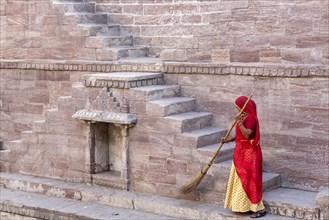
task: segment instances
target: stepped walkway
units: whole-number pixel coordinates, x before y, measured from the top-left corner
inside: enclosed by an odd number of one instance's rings
[[[0,173],[0,190],[0,212],[7,212],[30,217],[48,219],[151,219],[249,219],[249,214],[236,214],[217,205],[158,196],[123,191],[92,185],[65,182],[58,180],[6,173]],[[269,214],[261,219],[274,220],[294,219]]]

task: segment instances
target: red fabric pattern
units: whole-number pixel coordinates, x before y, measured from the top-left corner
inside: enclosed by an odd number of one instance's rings
[[[256,105],[254,101],[250,100],[246,107],[244,111],[248,116],[242,122],[245,127],[249,129],[254,131],[254,132],[249,140],[244,137],[238,125],[236,127],[236,144],[234,152],[233,160],[236,170],[237,174],[241,181],[243,187],[252,204],[256,204],[260,202],[262,198],[262,154],[260,144],[260,135],[259,124],[257,116]],[[244,96],[240,96],[235,102],[236,106],[237,106],[241,109],[247,100],[248,98]]]

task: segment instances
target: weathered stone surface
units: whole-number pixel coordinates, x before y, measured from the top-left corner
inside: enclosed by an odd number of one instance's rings
[[[70,95],[67,89],[74,80],[69,77],[73,72],[156,71],[163,67],[148,64],[134,65],[103,61],[114,61],[125,56],[142,56],[158,54],[164,49],[161,55],[164,60],[176,61],[207,62],[188,64],[164,64],[163,71],[168,75],[165,82],[175,82],[182,86],[182,96],[197,98],[196,110],[214,112],[214,124],[227,127],[228,119],[234,117],[234,107],[232,103],[238,94],[255,94],[262,131],[263,149],[266,169],[282,172],[284,186],[316,190],[328,185],[326,171],[328,163],[326,113],[328,109],[327,91],[328,63],[327,37],[328,33],[328,3],[324,1],[291,1],[287,2],[267,1],[180,1],[176,2],[151,0],[125,1],[98,0],[97,11],[116,12],[106,19],[107,15],[64,15],[65,7],[38,1],[23,2],[4,0],[0,5],[2,33],[1,37],[2,59],[56,59],[64,62],[6,62],[0,66],[5,70],[16,69],[11,80],[1,81],[1,137],[9,140],[18,137],[23,129],[30,129],[33,121],[45,119],[46,126],[41,123],[35,123],[33,132],[22,133],[22,138],[31,144],[25,155],[14,152],[12,170],[67,179],[79,178],[84,169],[84,150],[66,147],[77,144],[86,149],[88,144],[70,139],[75,130],[77,138],[83,139],[82,127],[71,124],[61,131],[61,121],[72,123],[70,111],[85,103],[69,98],[61,98],[58,103],[58,97]],[[134,102],[132,106],[133,111],[139,113],[142,119],[139,127],[131,133],[129,145],[135,148],[130,153],[140,152],[132,157],[138,161],[134,165],[138,168],[136,174],[140,190],[151,189],[153,193],[172,196],[179,181],[177,176],[198,170],[201,163],[185,163],[189,156],[185,147],[189,145],[198,146],[215,141],[214,136],[196,140],[176,140],[169,125],[157,113],[146,120],[142,118],[145,114],[158,109],[146,108],[144,103]],[[115,49],[102,48],[94,42],[89,42],[88,34],[100,36],[106,34],[120,35],[122,31],[139,36],[137,45],[150,46],[155,48]],[[299,217],[312,218],[312,212],[300,210],[290,210],[285,207],[273,207],[278,213]],[[206,193],[197,198],[215,203],[224,196],[219,193]],[[78,22],[105,23],[96,27],[77,27]],[[214,189],[213,179],[206,179],[205,191]],[[94,63],[70,63],[71,60],[81,60],[98,61]],[[123,28],[110,28],[106,23],[123,24]],[[80,7],[66,7],[67,12],[87,9]],[[58,107],[60,111],[46,113],[45,109]],[[177,175],[167,175],[177,165]],[[140,162],[146,155],[153,157],[147,162]],[[174,145],[175,140],[179,142],[185,152]],[[228,62],[213,66],[209,62]],[[281,65],[264,65],[264,61]],[[149,142],[154,145],[143,149]],[[67,149],[72,149],[72,154],[68,154]],[[164,171],[161,176],[156,170]],[[144,174],[144,169],[151,172]],[[143,181],[148,186],[142,187]],[[60,132],[71,134],[66,136]]]
[[[329,216],[329,190],[328,188],[319,192],[316,197],[316,205],[321,209],[320,214],[320,219],[323,220],[328,218]]]

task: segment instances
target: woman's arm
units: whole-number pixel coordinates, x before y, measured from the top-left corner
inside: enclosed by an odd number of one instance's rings
[[[239,123],[238,121],[238,125],[240,128],[241,132],[245,138],[249,140],[251,135],[254,131],[246,128],[242,123],[241,120]]]
[[[245,138],[249,140],[251,135],[254,131],[245,127],[242,122],[247,116],[246,114],[242,114],[237,116],[235,117],[237,118],[235,118],[239,127],[241,131],[241,132]]]

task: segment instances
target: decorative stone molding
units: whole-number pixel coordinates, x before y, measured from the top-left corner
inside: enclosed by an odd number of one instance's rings
[[[166,74],[201,74],[224,75],[240,75],[253,76],[276,77],[329,77],[329,65],[299,64],[279,64],[274,63],[270,64],[258,63],[230,63],[226,64],[222,63],[196,63],[174,62],[160,62],[156,63],[140,62],[122,62],[118,61],[110,62],[102,62],[96,61],[92,62],[76,61],[67,61],[67,62],[43,60],[34,61],[14,60],[0,60],[0,69],[32,69],[54,71],[75,71],[98,72],[162,72]]]
[[[163,78],[161,73],[136,72],[114,72],[116,73],[91,74],[82,76],[84,86],[89,87],[106,87],[115,88],[126,89],[144,86],[156,85],[163,84]]]
[[[94,62],[82,61],[71,61],[63,62],[55,60],[26,61],[22,60],[0,60],[0,69],[31,69],[53,71],[75,71],[98,72],[121,72],[125,71],[136,72],[160,72],[162,67],[162,63],[158,63],[142,62],[141,63],[135,62],[124,62],[120,61],[106,62],[92,61]]]
[[[301,65],[279,64],[272,64],[250,63],[232,63],[228,64],[210,63],[190,63],[172,62],[164,63],[163,69],[163,73],[168,74],[198,74],[221,75],[238,75],[255,76],[278,77],[329,77],[329,66],[323,65]]]
[[[71,117],[78,119],[86,121],[103,122],[118,124],[131,125],[133,125],[137,123],[137,118],[134,114],[128,113],[104,112],[106,111],[91,110],[83,109],[78,111]]]
[[[313,220],[318,220],[320,216],[320,210],[317,208],[312,209],[314,210],[308,210],[304,208],[296,209],[293,207],[289,207],[289,205],[284,205],[284,206],[272,204],[266,204],[270,212],[270,213],[283,216],[287,216],[289,217],[302,219]]]
[[[112,188],[116,188],[122,190],[128,190],[128,182],[130,182],[126,179],[122,179],[120,176],[110,175],[109,174],[105,172],[106,173],[92,174],[92,183],[97,185],[110,187]]]

